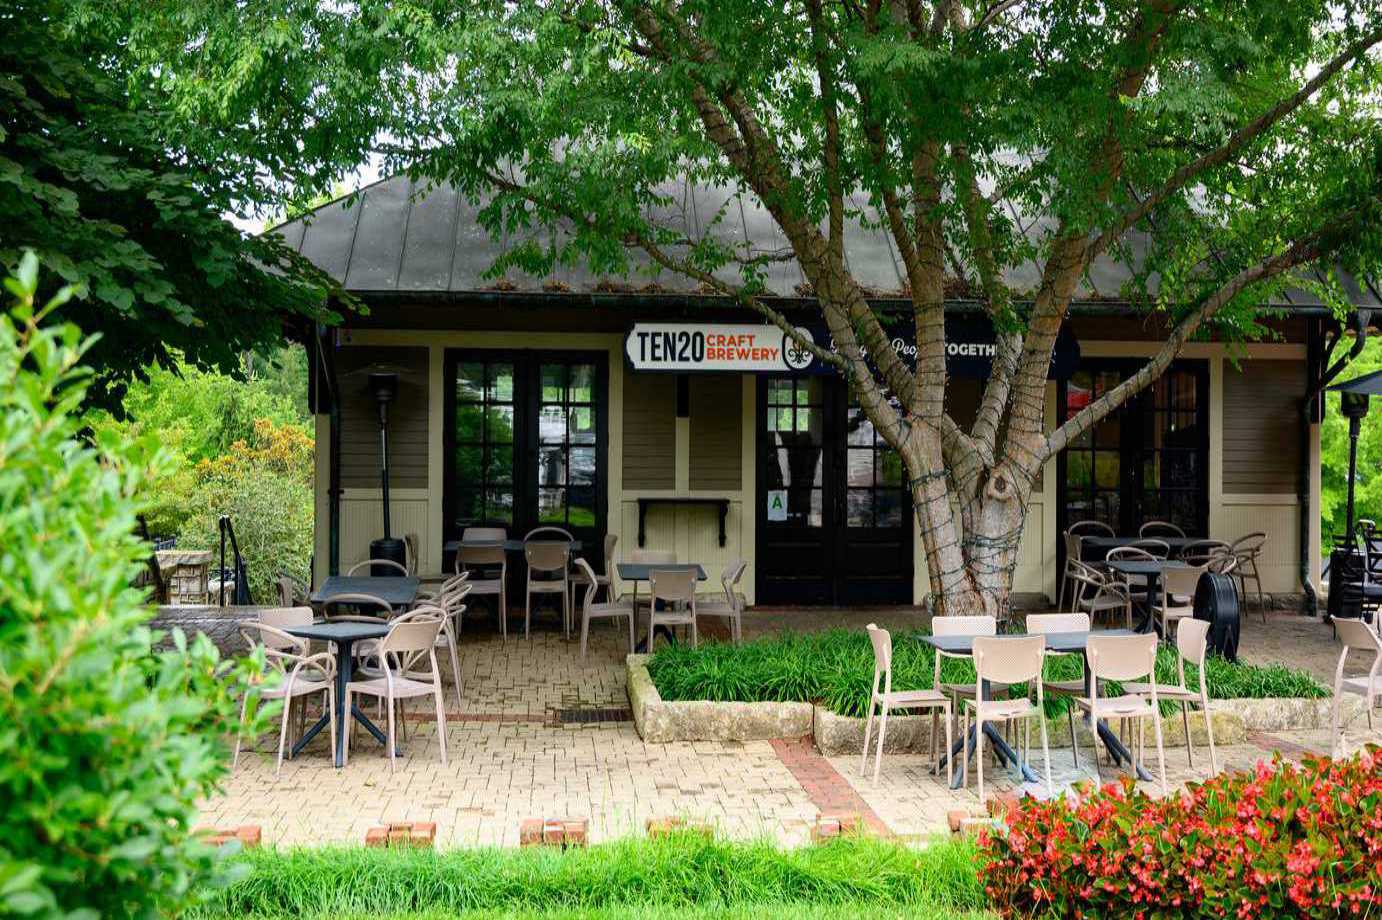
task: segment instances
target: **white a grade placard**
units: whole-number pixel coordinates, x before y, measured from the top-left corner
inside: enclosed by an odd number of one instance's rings
[[[705,323],[636,323],[626,337],[626,355],[632,369],[644,371],[704,372],[778,372],[804,369],[812,363],[812,355],[776,326]],[[815,341],[808,329],[798,328],[806,340]]]
[[[785,522],[787,518],[787,490],[768,490],[766,494],[767,500],[766,519],[771,522]]]

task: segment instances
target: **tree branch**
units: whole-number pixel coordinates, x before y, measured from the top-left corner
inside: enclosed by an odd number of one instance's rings
[[[805,0],[810,21],[814,61],[820,88],[820,99],[825,131],[825,141],[823,155],[828,197],[828,240],[833,256],[843,260],[844,229],[843,224],[844,203],[840,167],[840,144],[837,93],[834,71],[828,59],[828,45],[820,0]]]
[[[1366,35],[1337,55],[1295,93],[1280,101],[1257,118],[1240,128],[1222,145],[1176,170],[1168,180],[1149,194],[1105,230],[1088,248],[1086,264],[1120,238],[1164,201],[1206,171],[1227,162],[1246,146],[1300,107],[1349,64],[1363,55],[1382,39],[1382,27]]]

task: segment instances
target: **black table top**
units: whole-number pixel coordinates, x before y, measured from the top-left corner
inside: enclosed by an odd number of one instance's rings
[[[1208,538],[1198,537],[1189,537],[1155,536],[1147,537],[1123,536],[1081,535],[1081,546],[1092,549],[1105,551],[1150,540],[1158,541],[1166,544],[1172,551],[1179,551],[1192,544],[1206,542]]]
[[[1156,574],[1167,568],[1184,568],[1190,566],[1185,561],[1177,560],[1114,559],[1116,560],[1105,560],[1104,565],[1110,568],[1125,574]]]
[[[386,623],[375,624],[349,621],[312,623],[311,625],[286,628],[285,631],[292,635],[303,638],[334,642],[352,642],[364,639],[381,638],[388,634],[389,627]]]
[[[616,568],[620,578],[629,581],[648,581],[652,571],[695,571],[697,579],[703,581],[708,578],[701,564],[689,563],[617,563]]]
[[[329,576],[309,599],[313,604],[319,604],[336,595],[345,594],[364,594],[376,597],[395,607],[407,606],[415,600],[420,586],[420,581],[417,577]]]
[[[518,539],[508,539],[503,541],[493,540],[469,540],[465,541],[455,540],[447,541],[444,545],[444,551],[452,553],[457,552],[463,544],[467,547],[482,548],[503,548],[506,552],[521,553],[524,549],[525,541]],[[568,544],[572,552],[579,552],[584,548],[581,540],[571,540]],[[533,542],[566,542],[554,534],[550,539],[544,537]]]
[[[1072,652],[1084,650],[1091,635],[1102,636],[1130,636],[1137,635],[1136,631],[1125,629],[1109,629],[1103,630],[1072,632],[1054,632],[1045,634],[1047,650],[1055,652]],[[966,655],[972,654],[974,635],[948,635],[942,636],[929,635],[921,637],[921,641],[949,654]],[[1028,634],[1000,634],[996,639],[1021,638]]]

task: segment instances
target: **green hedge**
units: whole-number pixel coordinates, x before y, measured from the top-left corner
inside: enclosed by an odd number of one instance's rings
[[[746,916],[762,908],[851,906],[885,910],[905,908],[910,916],[943,916],[981,910],[985,899],[976,874],[976,851],[970,842],[945,840],[920,851],[873,838],[846,838],[818,847],[786,851],[767,843],[732,843],[683,834],[657,840],[630,840],[564,852],[547,849],[385,850],[354,848],[249,851],[235,858],[246,875],[192,912],[191,917],[320,917],[450,915],[471,910],[492,914],[557,911],[569,916],[681,916],[681,909],[728,910]]]
[[[761,701],[799,701],[820,703],[840,715],[864,716],[873,672],[873,652],[863,631],[837,629],[818,633],[785,633],[739,645],[708,643],[695,648],[682,644],[661,648],[649,661],[649,673],[664,700]],[[1328,692],[1306,673],[1281,666],[1234,664],[1212,657],[1207,662],[1209,692],[1212,698],[1325,697]],[[932,685],[935,650],[919,640],[923,631],[894,633],[894,688],[926,688]],[[1048,679],[1077,679],[1082,671],[1078,657],[1062,656],[1047,663]],[[970,661],[950,659],[943,663],[944,681],[972,681],[975,675]],[[1158,654],[1158,679],[1170,681],[1176,677],[1176,653],[1164,646]],[[1064,713],[1066,699],[1048,700],[1048,714]],[[1187,682],[1199,680],[1193,667],[1187,667]]]

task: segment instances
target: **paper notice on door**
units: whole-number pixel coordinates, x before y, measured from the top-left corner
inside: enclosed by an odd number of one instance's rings
[[[771,522],[785,522],[787,518],[787,490],[767,490],[767,520]]]

